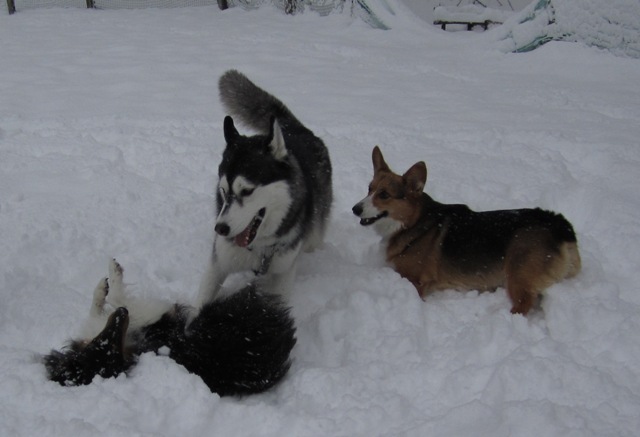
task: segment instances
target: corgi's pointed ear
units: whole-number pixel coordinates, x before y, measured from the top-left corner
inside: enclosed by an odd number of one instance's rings
[[[377,145],[373,148],[372,155],[372,160],[373,164],[374,172],[383,171],[391,171],[384,159],[380,149]]]
[[[280,125],[275,117],[272,117],[271,122],[270,137],[270,141],[268,146],[271,153],[275,159],[280,160],[284,159],[287,156],[288,152],[286,148],[285,142]]]
[[[231,144],[239,135],[239,134],[234,125],[233,119],[229,116],[226,116],[224,120],[224,134],[225,140],[227,144]]]
[[[417,193],[422,193],[425,185],[426,184],[427,172],[426,164],[422,161],[420,161],[412,166],[406,173],[402,176],[403,180],[410,191]]]

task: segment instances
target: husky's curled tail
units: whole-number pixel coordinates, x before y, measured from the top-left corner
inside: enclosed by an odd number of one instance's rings
[[[257,86],[244,75],[236,70],[229,70],[219,78],[220,99],[228,113],[238,118],[247,125],[263,134],[269,133],[274,118],[279,122],[280,126],[295,129],[303,129],[310,133],[280,100]]]
[[[239,71],[231,70],[221,76],[219,83],[220,98],[229,115],[224,119],[224,134],[226,145],[218,171],[219,178],[216,201],[218,213],[214,229],[217,234],[207,271],[204,276],[195,306],[199,308],[216,297],[227,276],[232,272],[251,271],[260,277],[260,285],[270,292],[285,292],[290,289],[297,257],[301,250],[310,251],[322,245],[332,201],[332,170],[328,152],[322,140],[300,122],[280,100],[257,86]],[[236,118],[256,131],[257,135],[245,136],[237,131],[232,116]]]

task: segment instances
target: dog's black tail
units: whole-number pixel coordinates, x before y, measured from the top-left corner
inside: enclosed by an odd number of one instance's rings
[[[278,296],[262,293],[251,285],[222,300],[215,301],[203,307],[197,318],[190,324],[188,334],[180,333],[170,346],[170,357],[191,372],[199,375],[212,391],[222,395],[241,395],[262,392],[272,387],[282,379],[290,367],[290,351],[296,343],[294,321]]]
[[[257,86],[244,75],[236,70],[229,70],[219,78],[219,89],[221,101],[230,115],[237,117],[245,124],[263,134],[268,134],[271,128],[272,118],[276,118],[283,129],[306,129],[302,124],[280,100]]]

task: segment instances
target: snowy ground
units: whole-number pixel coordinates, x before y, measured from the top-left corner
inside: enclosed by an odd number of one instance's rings
[[[505,54],[496,49],[491,33],[443,32],[400,11],[391,31],[374,30],[344,15],[286,17],[269,7],[250,12],[205,7],[164,10],[112,11],[45,9],[0,16],[0,271],[0,436],[95,435],[150,436],[255,435],[302,436],[635,436],[640,428],[640,248],[640,146],[640,62],[574,43],[551,43],[529,54]],[[36,357],[78,332],[98,279],[106,274],[108,257],[116,256],[124,264],[128,280],[139,294],[189,301],[195,295],[212,237],[213,189],[222,148],[222,110],[217,97],[217,78],[228,68],[237,68],[278,96],[328,144],[334,165],[335,204],[325,249],[302,257],[291,301],[299,332],[292,370],[282,384],[269,393],[242,399],[217,397],[195,376],[164,357],[145,354],[131,375],[68,389],[48,381]],[[492,294],[441,292],[422,303],[411,285],[381,263],[375,232],[360,227],[350,209],[365,193],[371,174],[370,150],[379,143],[391,167],[401,172],[420,159],[429,166],[428,191],[441,201],[466,203],[477,210],[539,206],[561,212],[576,225],[584,271],[576,278],[550,288],[542,310],[526,318],[511,315],[504,289]]]

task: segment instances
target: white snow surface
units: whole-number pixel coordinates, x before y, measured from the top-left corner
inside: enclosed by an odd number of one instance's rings
[[[5,436],[260,436],[635,436],[640,428],[640,195],[640,61],[576,43],[552,42],[528,54],[502,53],[490,37],[471,32],[445,33],[398,8],[391,31],[379,31],[342,13],[322,18],[312,12],[288,17],[271,8],[219,11],[215,6],[174,9],[121,10],[41,9],[0,16],[0,286],[0,435]],[[243,398],[218,398],[200,379],[166,357],[146,353],[130,375],[70,388],[48,381],[38,357],[77,334],[90,306],[92,290],[114,255],[123,265],[133,293],[187,302],[195,297],[213,237],[213,193],[223,146],[223,112],[217,96],[217,77],[234,67],[283,100],[300,119],[327,143],[333,161],[335,202],[324,249],[302,256],[290,301],[298,330],[291,371],[282,383],[269,393]],[[443,291],[421,302],[412,286],[382,262],[378,237],[351,214],[351,206],[364,197],[372,172],[370,152],[378,143],[391,167],[400,173],[424,159],[430,172],[426,189],[439,201],[468,204],[476,210],[539,206],[563,213],[576,227],[584,266],[579,277],[550,287],[541,310],[524,317],[512,314],[504,289],[491,293]]]

